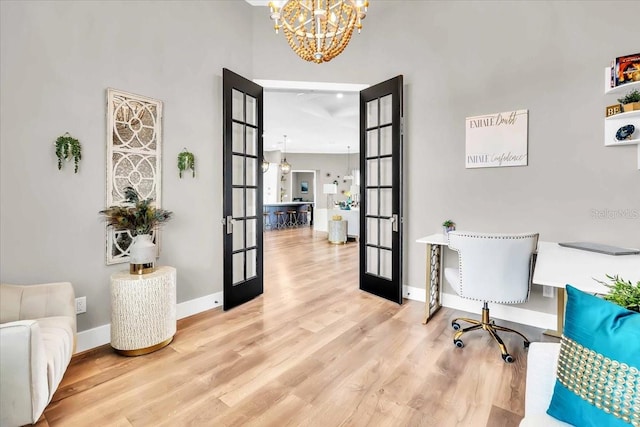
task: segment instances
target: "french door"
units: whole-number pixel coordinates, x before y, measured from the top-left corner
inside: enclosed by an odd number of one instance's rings
[[[263,88],[258,85],[227,69],[223,69],[223,133],[224,137],[223,158],[223,192],[224,260],[223,309],[227,310],[239,305],[263,293],[263,238],[262,209],[263,203],[261,161],[263,154]]]
[[[402,156],[403,76],[398,76],[389,80],[370,87],[360,92],[360,166],[361,172],[360,243],[360,289],[393,301],[402,305]]]

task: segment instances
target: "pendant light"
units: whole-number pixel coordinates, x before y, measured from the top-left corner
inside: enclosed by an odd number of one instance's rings
[[[266,173],[268,171],[270,164],[267,160],[263,158],[261,166],[263,174],[264,173]]]
[[[347,171],[344,177],[345,180],[354,180],[354,176],[351,174],[350,167],[350,146],[348,146],[347,163]]]
[[[288,174],[291,170],[291,165],[287,162],[286,157],[286,140],[287,136],[283,134],[284,138],[283,161],[280,163],[280,167],[283,174]]]

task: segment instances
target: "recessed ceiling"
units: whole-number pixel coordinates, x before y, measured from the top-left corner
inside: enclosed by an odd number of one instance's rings
[[[248,3],[253,6],[268,6],[268,5],[271,0],[244,0]]]
[[[264,151],[284,150],[284,135],[287,135],[286,153],[353,153],[359,151],[359,92],[341,92],[302,90],[264,90]]]

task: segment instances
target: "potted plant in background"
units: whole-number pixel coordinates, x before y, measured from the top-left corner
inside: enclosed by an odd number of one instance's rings
[[[595,279],[598,282],[604,285],[610,289],[610,292],[602,297],[606,300],[626,308],[631,311],[640,312],[640,280],[634,285],[630,280],[626,281],[617,275],[613,276],[607,275],[605,276],[613,283],[608,283]]]
[[[178,160],[179,178],[182,178],[182,173],[190,168],[192,171],[192,177],[195,178],[195,158],[194,153],[188,152],[185,147],[184,151],[178,154]]]
[[[108,225],[115,230],[127,230],[133,239],[129,247],[130,261],[130,272],[138,274],[151,273],[154,269],[154,264],[156,253],[156,249],[153,239],[152,232],[172,218],[173,212],[158,208],[152,205],[153,198],[142,199],[134,188],[129,186],[124,189],[125,201],[123,206],[112,206],[99,212],[104,218]]]
[[[633,90],[626,94],[623,98],[619,98],[618,101],[622,104],[624,112],[628,112],[636,110],[640,110],[640,93],[637,89],[633,89]]]
[[[58,169],[62,170],[63,160],[68,161],[73,158],[74,160],[74,173],[78,173],[79,163],[81,159],[81,145],[79,141],[71,136],[67,131],[65,134],[57,138],[55,142],[55,151],[58,161]]]
[[[454,231],[456,226],[456,224],[451,220],[447,220],[442,223],[443,229],[443,233],[445,236],[446,237],[450,231]]]

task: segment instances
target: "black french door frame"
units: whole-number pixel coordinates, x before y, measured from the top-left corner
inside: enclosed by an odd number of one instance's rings
[[[403,129],[403,75],[398,76],[360,91],[360,160],[361,182],[360,233],[360,289],[402,305],[402,265],[403,203],[402,199]]]
[[[223,309],[228,310],[263,294],[263,224],[262,220],[263,198],[263,177],[261,169],[263,154],[263,88],[251,81],[225,68],[223,72],[223,217],[222,221],[224,229],[223,247],[224,255]]]

